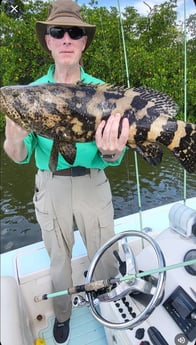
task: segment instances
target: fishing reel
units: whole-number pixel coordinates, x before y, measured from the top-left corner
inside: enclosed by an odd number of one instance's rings
[[[119,262],[120,274],[113,279],[109,280],[110,284],[110,288],[101,289],[96,292],[96,294],[92,291],[86,291],[91,311],[96,320],[98,321],[106,327],[118,329],[124,329],[133,328],[148,318],[155,308],[160,302],[163,296],[165,284],[165,279],[166,275],[164,270],[160,271],[165,265],[165,260],[162,252],[157,242],[145,233],[137,231],[126,231],[116,235],[102,246],[95,255],[89,267],[86,279],[87,284],[90,284],[93,280],[93,275],[95,272],[97,266],[103,255],[112,245],[116,244],[116,242],[121,241],[122,251],[124,255],[124,261],[122,261],[117,251],[113,252]],[[130,237],[138,237],[143,241],[147,241],[150,245],[155,253],[159,273],[157,274],[157,278],[149,274],[149,276],[138,271],[135,256],[127,240]],[[134,298],[141,297],[141,294],[149,297],[147,303],[141,312],[136,315],[130,320],[123,320],[123,322],[119,322],[113,319],[110,321],[104,316],[107,315],[114,317],[112,312],[103,313],[106,308],[102,302],[106,302],[109,304],[107,310],[114,302],[124,300],[128,295],[130,299]],[[97,299],[100,302],[98,307]]]

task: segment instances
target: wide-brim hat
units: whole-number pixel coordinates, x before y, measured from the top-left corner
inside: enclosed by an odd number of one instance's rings
[[[49,15],[46,21],[36,21],[36,31],[37,37],[43,49],[49,52],[45,39],[45,35],[47,34],[47,26],[73,27],[77,27],[84,28],[85,32],[87,36],[87,42],[85,47],[85,51],[89,47],[94,37],[96,29],[96,26],[88,23],[84,22],[80,14],[80,6],[76,2],[69,0],[55,0],[51,6],[49,11]]]

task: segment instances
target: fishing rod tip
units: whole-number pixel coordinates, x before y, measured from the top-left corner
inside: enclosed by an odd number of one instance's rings
[[[47,300],[48,299],[47,294],[45,294],[41,296],[35,296],[34,298],[34,302],[38,303],[39,302],[44,301],[42,300]]]

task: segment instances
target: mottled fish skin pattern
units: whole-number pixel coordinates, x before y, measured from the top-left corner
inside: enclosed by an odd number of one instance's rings
[[[21,86],[9,86],[1,88],[0,95],[1,112],[3,113],[23,128],[34,132],[37,134],[54,140],[50,163],[50,167],[53,172],[56,168],[58,153],[61,153],[66,160],[71,164],[74,162],[76,153],[75,142],[87,142],[95,140],[95,132],[102,119],[107,120],[110,115],[118,112],[122,114],[122,118],[128,117],[130,126],[129,137],[127,142],[127,146],[132,148],[142,155],[150,164],[155,165],[159,164],[162,159],[162,151],[158,144],[162,144],[172,151],[186,170],[190,173],[196,172],[196,125],[173,119],[177,112],[177,107],[170,97],[158,91],[144,87],[132,88],[117,87],[106,84],[102,85],[92,85],[80,83],[74,84],[66,84],[49,83],[49,84]]]

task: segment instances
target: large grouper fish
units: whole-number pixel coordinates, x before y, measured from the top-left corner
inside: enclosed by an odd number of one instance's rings
[[[100,85],[84,84],[80,82],[76,84],[67,84],[51,83],[39,85],[12,86],[2,87],[0,91],[0,111],[7,116],[24,129],[54,140],[49,165],[51,170],[55,171],[57,165],[58,153],[61,153],[64,158],[71,164],[74,162],[76,154],[75,142],[87,142],[95,140],[95,132],[102,119],[107,120],[110,115],[118,112],[122,114],[122,118],[127,117],[129,121],[130,128],[127,146],[132,148],[144,157],[150,164],[155,165],[160,164],[162,157],[162,151],[158,144],[164,145],[173,152],[184,168],[190,173],[196,172],[196,124],[187,123],[174,119],[177,112],[177,107],[174,101],[167,95],[149,88],[139,87],[127,88],[114,86],[106,84]]]

